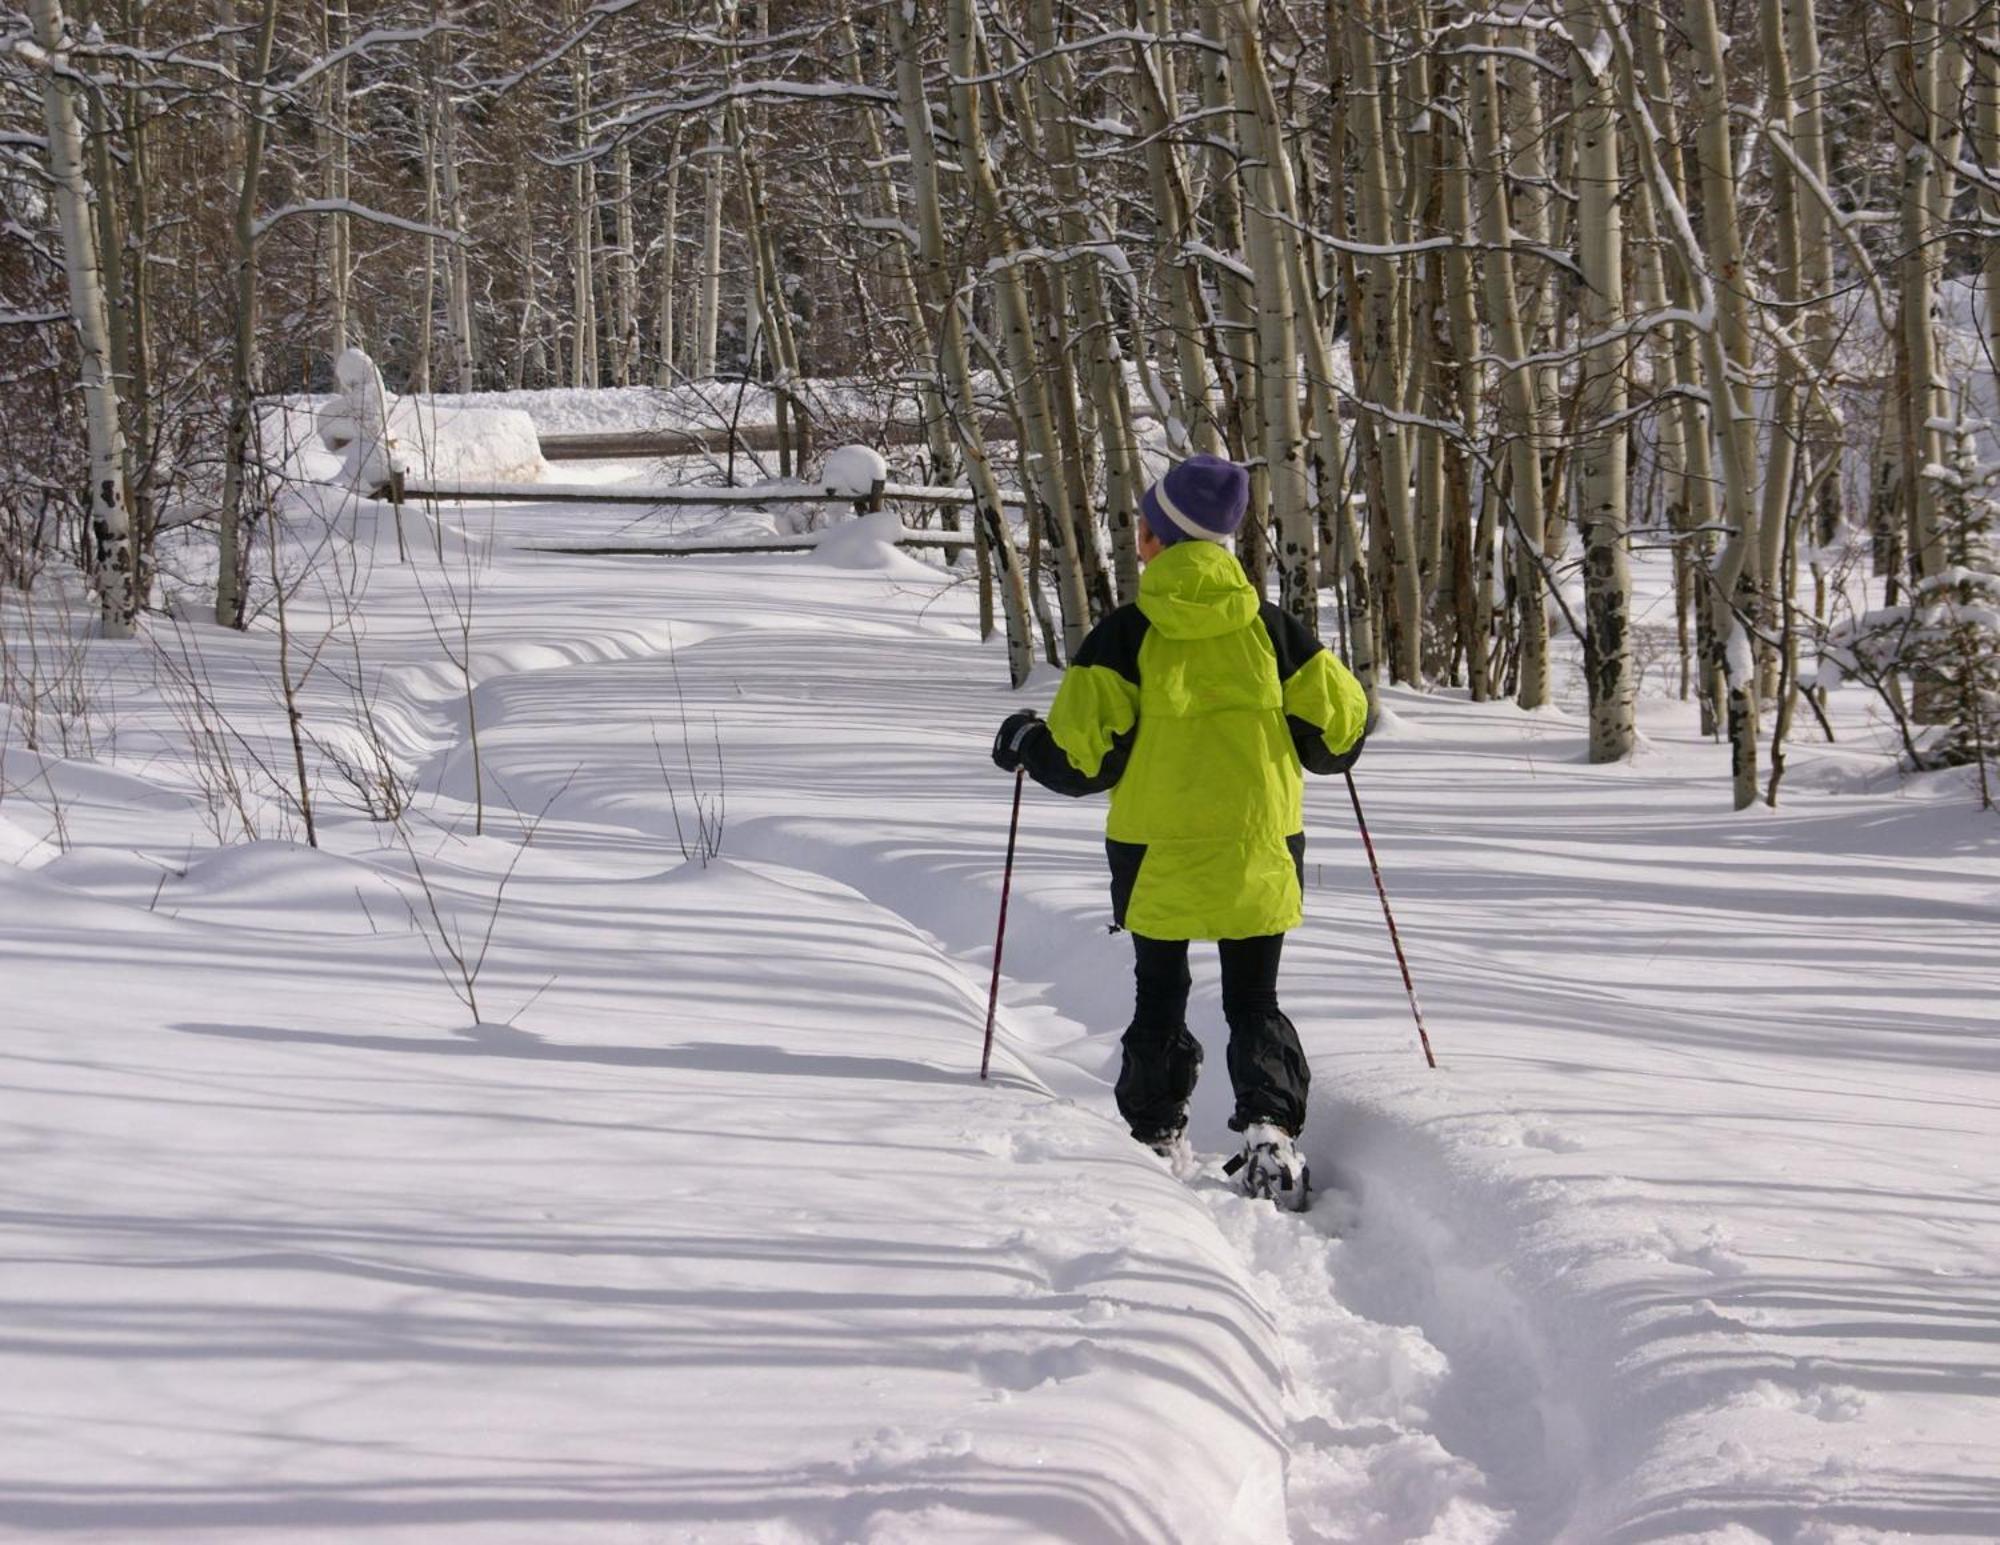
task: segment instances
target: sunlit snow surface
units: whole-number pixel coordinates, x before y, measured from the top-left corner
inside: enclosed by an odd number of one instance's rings
[[[1898,784],[1859,694],[1836,695],[1837,747],[1803,722],[1779,810],[1730,813],[1725,750],[1701,741],[1654,655],[1633,762],[1587,766],[1581,717],[1398,692],[1357,776],[1442,1067],[1425,1070],[1342,785],[1310,788],[1307,923],[1287,945],[1285,1000],[1315,1060],[1307,1155],[1328,1193],[1303,1220],[1233,1198],[1216,1176],[1228,1106],[1213,963],[1198,950],[1193,1023],[1210,1048],[1193,1131],[1210,1169],[1184,1185],[1122,1134],[1106,1086],[1128,1005],[1129,944],[1107,933],[1100,805],[1029,792],[1013,891],[994,1078],[976,1079],[1010,784],[985,759],[991,726],[1012,706],[1000,642],[977,642],[973,585],[850,532],[825,556],[613,560],[524,550],[643,539],[632,512],[518,505],[406,516],[404,567],[382,510],[294,516],[295,553],[340,554],[381,737],[421,788],[409,833],[445,922],[476,943],[511,863],[473,1016],[454,999],[414,923],[430,911],[409,854],[322,776],[316,853],[253,770],[244,794],[263,841],[217,851],[173,661],[197,650],[215,698],[279,778],[289,773],[272,638],[154,621],[151,644],[94,645],[95,755],[44,759],[9,737],[0,813],[0,1135],[0,1532],[81,1540],[1322,1541],[1859,1541],[2000,1537],[1999,827],[1957,774]],[[304,687],[307,731],[355,747],[355,665],[343,634]],[[475,835],[467,702],[437,635],[457,640],[452,593],[470,594],[485,832]],[[312,580],[288,608],[297,650],[346,605]],[[724,816],[721,861],[685,864],[663,771],[691,846],[699,811]]]

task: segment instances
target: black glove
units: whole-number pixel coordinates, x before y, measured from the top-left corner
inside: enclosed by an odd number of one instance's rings
[[[1009,716],[998,729],[992,749],[992,761],[1003,771],[1015,771],[1022,766],[1024,747],[1030,735],[1043,725],[1038,715],[1031,711],[1019,711]]]

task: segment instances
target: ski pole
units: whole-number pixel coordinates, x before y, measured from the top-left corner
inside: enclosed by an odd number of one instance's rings
[[[995,1026],[1002,953],[1025,772],[1025,768],[1017,768],[1003,878],[1003,882],[989,996],[989,1004],[980,1069],[981,1081],[987,1079]]]
[[[1430,1044],[1410,972],[1381,875],[1380,868],[1359,800],[1357,787],[1350,771],[1344,775],[1378,894],[1418,1031],[1427,1065],[1435,1070],[1437,1064]]]

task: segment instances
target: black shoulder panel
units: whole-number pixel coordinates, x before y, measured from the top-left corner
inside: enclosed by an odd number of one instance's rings
[[[1261,604],[1260,615],[1274,648],[1280,683],[1286,682],[1312,656],[1324,647],[1298,620],[1275,603],[1267,601]]]
[[[1151,625],[1135,602],[1119,607],[1092,628],[1070,663],[1075,666],[1101,666],[1112,670],[1135,686],[1139,684],[1139,649]]]
[[[1022,748],[1023,764],[1036,782],[1053,792],[1071,797],[1081,797],[1109,790],[1119,781],[1129,760],[1137,733],[1137,725],[1114,738],[1096,775],[1087,777],[1077,770],[1044,723],[1037,723],[1024,741]]]

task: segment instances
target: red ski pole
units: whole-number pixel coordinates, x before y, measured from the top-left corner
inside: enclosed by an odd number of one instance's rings
[[[1437,1066],[1428,1037],[1409,968],[1400,940],[1352,774],[1348,772],[1345,777],[1357,822],[1372,872],[1419,1035],[1426,1062],[1433,1070]]]
[[[1025,770],[1018,767],[1014,789],[992,973],[980,1073],[981,1081],[987,1078],[995,1026],[1002,954]]]

